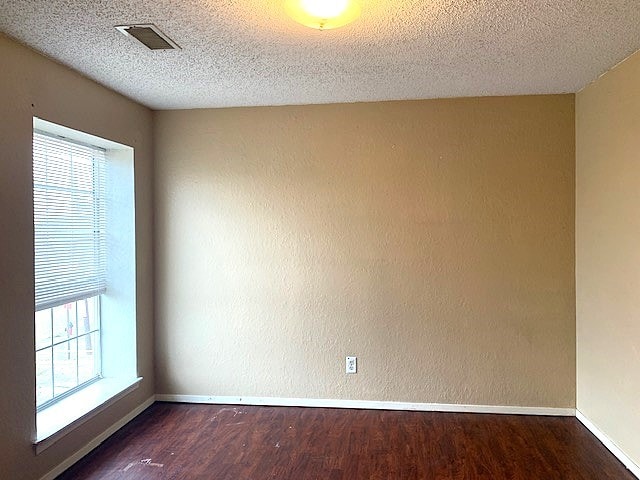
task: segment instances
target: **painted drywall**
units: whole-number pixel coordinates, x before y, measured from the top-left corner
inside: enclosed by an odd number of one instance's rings
[[[156,390],[161,394],[310,398],[558,407],[575,406],[574,164],[574,95],[436,100],[337,105],[155,112]],[[345,375],[345,355],[358,356],[358,374]]]
[[[70,456],[111,425],[141,404],[154,393],[153,369],[152,224],[152,115],[149,110],[0,35],[0,56],[2,63],[0,78],[0,212],[1,238],[0,261],[0,383],[0,477],[13,480],[38,479]],[[135,151],[136,251],[136,288],[138,373],[145,378],[139,388],[60,440],[36,457],[32,444],[35,434],[35,389],[33,245],[32,169],[31,150],[33,115],[41,118],[134,147]]]
[[[576,95],[576,264],[577,314],[577,408],[638,465],[640,465],[640,66],[640,53],[637,53]]]

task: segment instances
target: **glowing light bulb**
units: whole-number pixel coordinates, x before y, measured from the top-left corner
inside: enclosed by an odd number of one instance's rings
[[[357,0],[285,0],[285,8],[288,14],[296,21],[306,26],[322,30],[326,30],[340,27],[354,21],[360,14],[360,8]]]
[[[331,19],[340,16],[347,8],[349,3],[348,0],[301,0],[300,5],[302,9],[312,16],[325,19]]]

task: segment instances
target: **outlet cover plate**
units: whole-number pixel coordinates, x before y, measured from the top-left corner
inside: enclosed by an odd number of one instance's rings
[[[353,356],[347,356],[346,359],[346,373],[349,374],[353,374],[357,373],[357,357]]]

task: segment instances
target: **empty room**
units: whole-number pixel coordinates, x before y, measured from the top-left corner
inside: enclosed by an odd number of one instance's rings
[[[640,476],[640,3],[636,0],[187,0],[0,0],[0,480],[134,479],[289,480],[632,480]]]

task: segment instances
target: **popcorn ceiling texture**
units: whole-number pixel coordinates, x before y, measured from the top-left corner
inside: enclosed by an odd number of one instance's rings
[[[160,109],[351,102],[380,100],[575,92],[640,47],[640,2],[636,0],[509,0],[363,0],[363,16],[354,24],[337,30],[321,32],[298,25],[285,15],[281,0],[101,0],[85,1],[55,0],[0,0],[0,30],[95,80],[150,107]],[[177,51],[150,51],[113,29],[114,25],[129,23],[155,23],[184,49]]]

